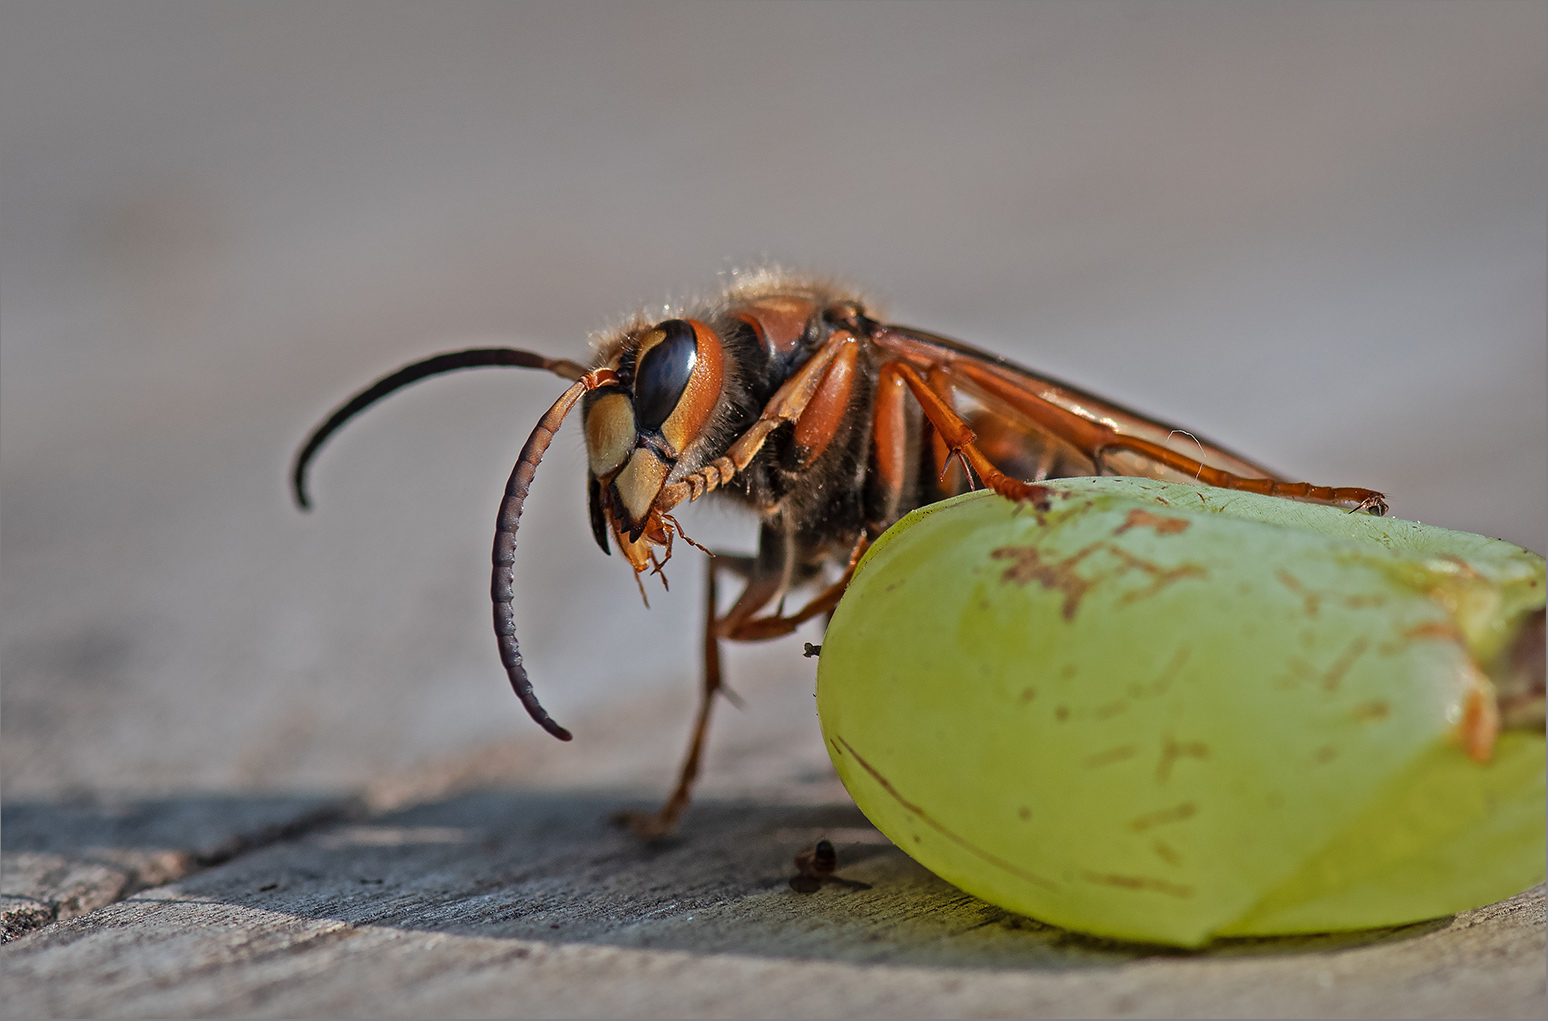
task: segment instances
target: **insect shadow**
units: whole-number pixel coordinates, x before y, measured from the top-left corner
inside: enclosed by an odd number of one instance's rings
[[[180,880],[176,898],[228,904],[305,919],[517,941],[517,945],[576,943],[752,956],[966,968],[1072,970],[1109,967],[1156,956],[1240,957],[1318,954],[1410,940],[1448,927],[1450,918],[1373,931],[1301,937],[1225,940],[1196,951],[1099,939],[1006,912],[948,885],[881,838],[853,806],[762,805],[706,799],[673,843],[646,846],[606,822],[621,798],[617,792],[541,794],[498,790],[466,793],[396,812],[347,819],[246,851]],[[70,813],[79,833],[97,832],[76,818],[90,807],[35,804],[7,808],[7,838],[25,839],[12,822],[44,827],[52,810]],[[809,894],[792,891],[790,862],[804,848],[806,867],[796,875],[825,876]],[[167,899],[167,887],[134,892],[128,905]],[[824,874],[817,847],[830,844],[833,870]],[[154,811],[179,814],[176,798],[153,805]]]

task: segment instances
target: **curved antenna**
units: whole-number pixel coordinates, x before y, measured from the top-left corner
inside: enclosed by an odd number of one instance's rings
[[[299,509],[308,510],[312,507],[307,491],[307,470],[314,455],[332,435],[350,419],[385,396],[427,377],[463,369],[483,367],[515,367],[544,369],[567,379],[580,380],[588,371],[576,363],[562,359],[552,359],[526,351],[506,348],[480,348],[440,354],[408,365],[380,379],[336,409],[324,422],[313,431],[296,455],[292,473],[293,494]]]
[[[493,547],[491,592],[494,626],[501,658],[514,691],[534,721],[556,738],[569,742],[573,734],[552,719],[538,701],[524,667],[515,632],[513,605],[513,566],[518,524],[537,467],[565,417],[586,391],[616,381],[616,373],[609,369],[600,369],[586,374],[565,391],[532,430],[510,475],[498,513]]]

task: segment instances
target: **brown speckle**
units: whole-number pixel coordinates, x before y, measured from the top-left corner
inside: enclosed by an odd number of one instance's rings
[[[1080,603],[1091,583],[1077,574],[1075,570],[1079,563],[1102,545],[1094,542],[1057,563],[1044,561],[1041,550],[1034,546],[1008,546],[995,549],[990,553],[993,559],[1014,561],[1001,575],[1001,583],[1012,583],[1023,586],[1035,581],[1046,589],[1062,591],[1064,595],[1062,614],[1066,620],[1073,619]]]
[[[1342,593],[1318,593],[1308,588],[1293,575],[1281,568],[1276,575],[1280,582],[1302,599],[1306,615],[1310,617],[1316,617],[1324,600],[1352,609],[1359,609],[1387,605],[1387,595],[1379,593],[1346,595]]]
[[[1457,727],[1457,735],[1468,755],[1476,762],[1486,762],[1492,757],[1492,750],[1499,731],[1500,717],[1498,705],[1492,685],[1475,673],[1470,688],[1464,698],[1462,716]]]
[[[1404,632],[1403,637],[1412,640],[1421,640],[1428,639],[1457,642],[1461,643],[1462,637],[1456,627],[1448,622],[1438,621],[1433,621],[1420,624]]]
[[[1073,619],[1084,596],[1094,584],[1107,578],[1122,575],[1132,570],[1140,570],[1153,579],[1148,586],[1126,592],[1117,601],[1122,606],[1150,597],[1176,581],[1187,578],[1201,578],[1207,576],[1205,569],[1195,563],[1166,568],[1132,554],[1118,546],[1096,542],[1087,545],[1064,559],[1056,561],[1045,560],[1042,552],[1037,546],[1004,546],[991,551],[991,559],[1013,561],[1001,574],[1001,583],[1014,583],[1021,586],[1036,582],[1046,589],[1057,590],[1064,594],[1062,614],[1066,620]],[[1115,570],[1092,578],[1081,577],[1075,570],[1080,563],[1101,548],[1120,562]]]
[[[1060,722],[1066,721],[1069,716],[1069,711],[1067,707],[1062,705],[1056,707],[1054,711],[1055,719]]]
[[[1378,720],[1387,717],[1390,711],[1390,705],[1385,700],[1378,700],[1357,705],[1353,711],[1354,718],[1358,721]]]
[[[1187,820],[1197,814],[1197,806],[1192,802],[1186,802],[1173,807],[1144,814],[1130,821],[1127,827],[1134,832],[1142,832],[1155,826]]]
[[[1332,692],[1337,690],[1341,681],[1355,662],[1369,648],[1369,640],[1362,636],[1353,640],[1350,645],[1322,677],[1322,686],[1325,691]]]
[[[1300,681],[1308,679],[1315,674],[1315,668],[1306,660],[1299,656],[1291,655],[1286,657],[1285,664],[1289,670],[1289,679],[1292,686]]]
[[[1092,873],[1087,871],[1082,877],[1090,882],[1138,891],[1161,893],[1180,898],[1191,898],[1194,892],[1192,887],[1150,877]]]
[[[1185,665],[1191,653],[1191,645],[1185,644],[1180,647],[1155,681],[1147,685],[1130,684],[1127,690],[1130,696],[1136,698],[1161,696],[1166,693]]]
[[[1018,809],[1017,816],[1023,821],[1029,821],[1031,817],[1031,812],[1028,806],[1023,806]]]
[[[1319,764],[1325,764],[1330,762],[1337,757],[1337,749],[1332,745],[1325,745],[1314,751],[1314,761]]]
[[[1182,858],[1178,851],[1162,840],[1158,839],[1152,843],[1152,849],[1156,855],[1168,864],[1176,867],[1182,865]]]
[[[1124,523],[1115,530],[1114,535],[1120,535],[1133,528],[1151,527],[1158,536],[1176,534],[1186,530],[1191,523],[1186,519],[1165,517],[1153,514],[1143,509],[1136,508],[1130,511]]]
[[[1320,607],[1320,596],[1306,588],[1297,578],[1285,569],[1281,569],[1275,573],[1278,580],[1303,600],[1306,616],[1316,617]]]
[[[1132,744],[1119,746],[1090,756],[1085,760],[1085,765],[1089,768],[1096,768],[1133,758],[1137,753],[1137,747]]]
[[[1028,686],[1022,690],[1019,697],[1019,701],[1023,704],[1029,703],[1037,696],[1034,688]]]
[[[1095,718],[1099,720],[1104,720],[1123,713],[1128,708],[1126,700],[1120,700],[1097,707],[1094,711]]]
[[[1164,783],[1169,780],[1173,766],[1178,759],[1186,757],[1205,759],[1209,758],[1209,748],[1201,742],[1177,742],[1168,734],[1164,739],[1156,776],[1159,782]]]
[[[1138,569],[1151,576],[1152,582],[1149,586],[1124,593],[1118,601],[1119,605],[1127,605],[1152,596],[1176,581],[1187,578],[1201,578],[1207,576],[1205,569],[1197,564],[1183,564],[1173,568],[1162,568],[1151,562],[1134,556],[1116,546],[1111,546],[1110,552],[1125,562],[1116,574],[1131,569]]]

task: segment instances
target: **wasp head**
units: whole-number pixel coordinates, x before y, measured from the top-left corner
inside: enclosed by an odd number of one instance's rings
[[[720,402],[723,377],[721,340],[709,326],[696,320],[671,319],[629,335],[610,363],[617,370],[618,382],[587,393],[583,407],[589,467],[588,502],[593,535],[604,552],[609,552],[608,533],[612,533],[637,572],[648,566],[651,546],[669,546],[672,532],[660,494],[715,412]]]

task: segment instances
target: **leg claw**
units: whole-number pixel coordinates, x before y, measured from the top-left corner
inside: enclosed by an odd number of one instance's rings
[[[635,837],[643,842],[656,842],[675,835],[676,827],[676,819],[665,819],[661,814],[625,810],[614,813],[609,819],[610,824],[617,828],[629,830]]]

